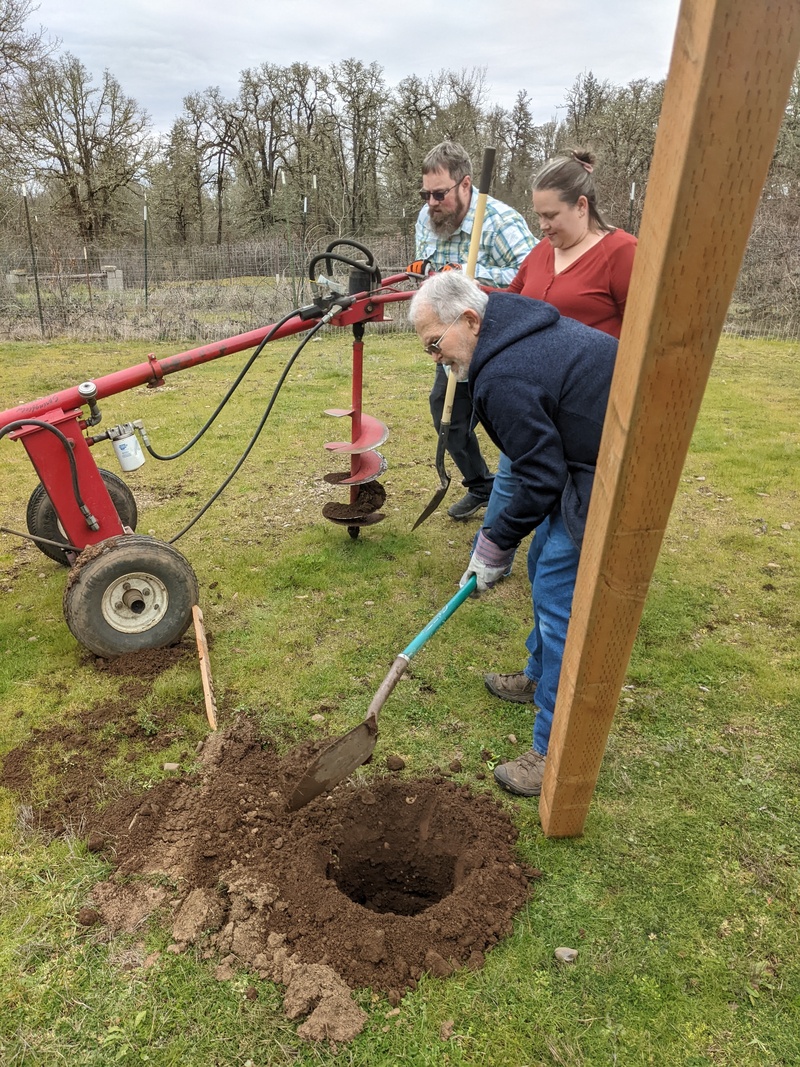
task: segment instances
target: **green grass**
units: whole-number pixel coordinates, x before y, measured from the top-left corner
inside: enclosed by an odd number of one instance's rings
[[[347,1048],[308,1047],[281,1013],[281,988],[259,981],[256,1001],[244,996],[252,975],[217,983],[208,961],[167,953],[168,935],[158,927],[109,943],[74,917],[107,869],[75,839],[48,843],[19,829],[14,796],[0,792],[0,1060],[5,1064],[312,1065],[638,1065],[762,1067],[800,1064],[800,583],[798,579],[800,382],[797,345],[722,340],[645,610],[584,835],[579,840],[545,840],[535,804],[504,799],[520,832],[519,855],[544,873],[529,904],[480,972],[422,981],[394,1017],[386,1000],[364,989],[357,997],[371,1015],[363,1033]],[[306,737],[341,733],[358,722],[394,657],[451,596],[467,558],[474,525],[455,525],[439,513],[412,534],[409,528],[437,485],[427,405],[430,369],[411,337],[366,334],[364,409],[389,423],[386,520],[354,541],[320,516],[323,503],[347,496],[321,479],[344,465],[322,447],[350,430],[322,411],[349,404],[350,339],[343,330],[311,342],[299,359],[258,444],[228,492],[177,545],[198,572],[222,725],[246,709],[284,750]],[[513,756],[529,743],[529,713],[486,696],[481,673],[519,668],[531,610],[523,566],[510,581],[479,602],[468,601],[417,656],[384,709],[377,756],[400,752],[413,775],[462,757],[469,782],[483,750]],[[60,610],[65,573],[28,543],[2,536],[0,551],[0,755],[42,728],[125,694],[120,678],[99,674],[67,629]],[[189,521],[230,469],[255,428],[293,342],[271,344],[208,437],[179,461],[148,464],[126,477],[140,504],[139,531],[168,540]],[[247,357],[243,353],[172,376],[163,390],[136,389],[103,401],[104,426],[143,417],[155,447],[163,453],[179,448],[201,424]],[[51,344],[0,346],[0,392],[8,406],[176,350],[176,346]],[[189,746],[206,732],[199,675],[184,665],[164,673],[136,705],[143,725],[166,703],[183,709],[181,747]],[[21,445],[2,440],[1,524],[24,530],[25,505],[37,479]],[[156,780],[161,766],[147,756],[111,769],[120,779]],[[560,944],[580,950],[575,965],[559,965],[552,955]],[[109,446],[98,446],[100,465],[117,469]],[[450,1021],[453,1037],[442,1041],[439,1028]]]

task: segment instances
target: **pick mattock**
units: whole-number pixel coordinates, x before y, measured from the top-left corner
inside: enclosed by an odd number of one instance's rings
[[[447,492],[451,479],[445,468],[445,452],[448,439],[457,380],[454,374],[449,373],[439,434],[435,463],[440,480],[440,486],[414,524],[412,530],[416,528],[436,510]],[[495,148],[488,147],[484,151],[483,162],[466,269],[467,276],[474,278],[483,224],[487,196],[493,170],[496,152]]]

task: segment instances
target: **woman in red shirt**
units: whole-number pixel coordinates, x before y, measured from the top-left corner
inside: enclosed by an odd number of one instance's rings
[[[594,177],[594,156],[587,151],[576,150],[568,156],[550,160],[533,179],[533,207],[538,216],[543,239],[526,257],[508,290],[550,303],[564,315],[619,338],[637,241],[635,237],[610,225],[598,209]]]

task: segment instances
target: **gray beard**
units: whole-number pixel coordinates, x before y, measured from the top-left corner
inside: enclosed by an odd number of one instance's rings
[[[438,221],[429,216],[429,224],[434,234],[438,237],[450,238],[457,230],[459,226],[454,223],[454,217],[452,215]]]

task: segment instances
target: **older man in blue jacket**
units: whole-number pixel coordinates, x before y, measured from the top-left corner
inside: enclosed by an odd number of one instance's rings
[[[430,277],[411,301],[410,318],[427,352],[469,386],[475,414],[496,446],[509,457],[518,484],[514,496],[490,527],[481,529],[461,585],[474,573],[479,594],[493,587],[505,571],[521,539],[536,529],[527,560],[533,600],[533,628],[526,642],[529,658],[522,673],[537,706],[532,749],[495,769],[494,776],[502,787],[523,797],[540,795],[577,570],[617,347],[616,339],[565,317],[547,303],[512,294],[483,292],[472,280],[454,272]]]

